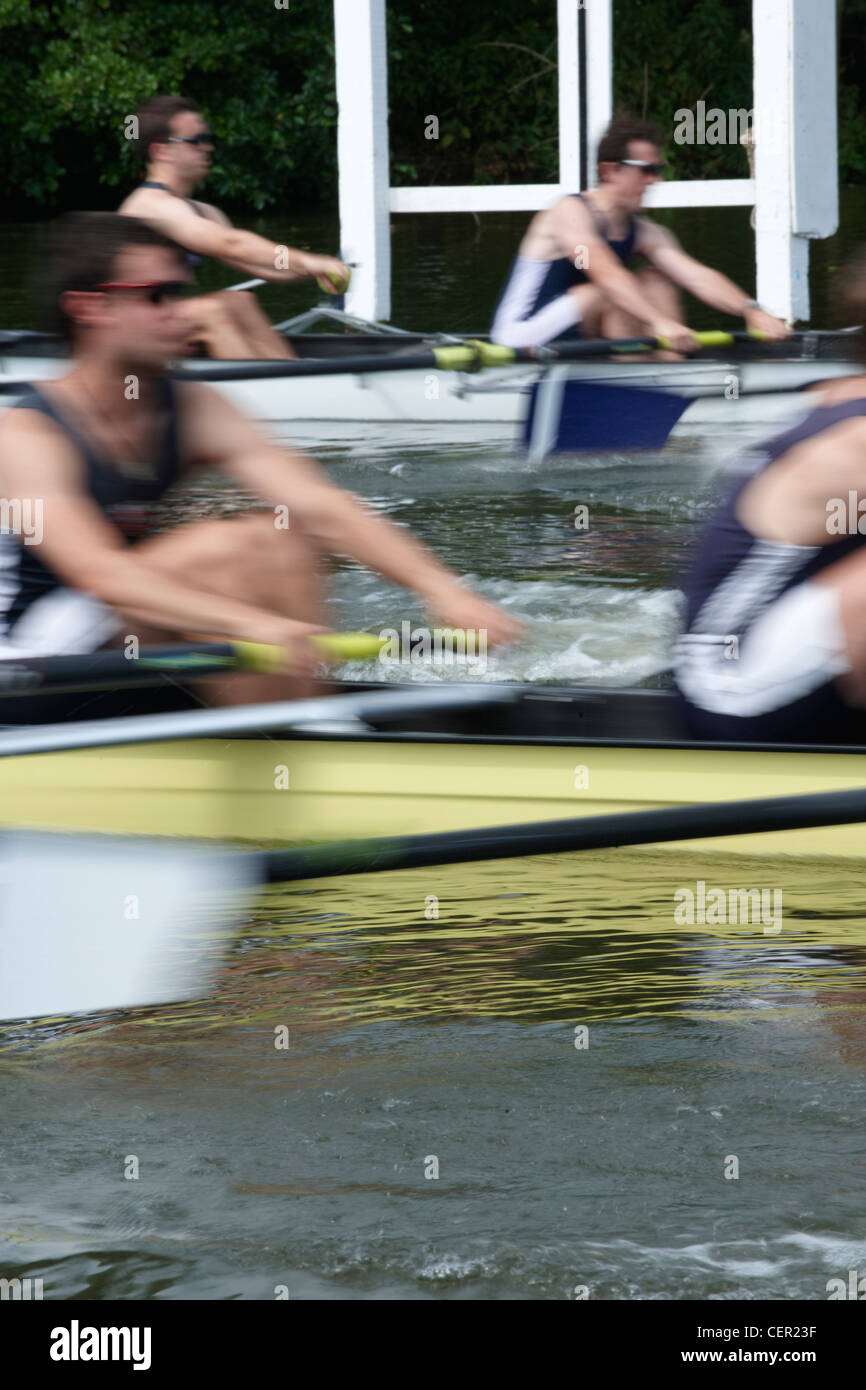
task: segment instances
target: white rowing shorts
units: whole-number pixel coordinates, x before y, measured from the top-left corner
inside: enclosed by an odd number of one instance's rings
[[[542,345],[552,341],[579,323],[582,318],[576,295],[567,292],[531,313],[542,284],[548,273],[551,263],[547,261],[540,262],[518,257],[511,276],[496,313],[490,336],[494,343],[515,348],[526,348]]]
[[[49,592],[33,602],[11,630],[0,636],[0,658],[31,657],[71,654],[85,654],[98,650],[123,629],[123,623],[115,611],[90,595],[61,587]]]
[[[784,709],[851,670],[840,613],[838,594],[832,587],[805,582],[787,591],[758,617],[740,640],[728,634],[693,632],[680,637],[673,666],[680,691],[692,705],[712,713],[748,718]]]

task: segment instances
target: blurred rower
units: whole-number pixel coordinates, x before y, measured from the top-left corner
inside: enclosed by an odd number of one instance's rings
[[[187,277],[182,251],[149,224],[108,212],[73,215],[62,224],[55,268],[60,330],[69,337],[78,363],[64,379],[32,387],[0,423],[0,488],[7,499],[38,499],[42,524],[30,536],[3,534],[1,612],[7,655],[92,651],[134,633],[142,644],[199,635],[276,645],[284,650],[293,675],[283,689],[277,677],[238,677],[230,686],[232,697],[272,699],[309,692],[316,655],[307,637],[325,625],[323,563],[331,555],[349,556],[418,594],[438,621],[460,628],[486,630],[489,643],[516,638],[521,626],[462,583],[405,529],[378,517],[301,455],[274,445],[223,397],[203,384],[171,382],[165,365],[180,352],[186,329],[177,296]],[[195,468],[219,470],[262,501],[259,510],[235,518],[193,521],[154,535],[156,505],[176,480],[189,480]]]
[[[784,323],[769,314],[725,276],[686,254],[670,231],[638,215],[647,189],[662,178],[664,167],[657,134],[650,124],[630,118],[614,119],[598,147],[598,186],[592,190],[562,197],[552,207],[536,214],[523,238],[497,306],[491,332],[492,341],[508,346],[529,348],[569,338],[622,338],[645,336],[668,338],[679,352],[694,350],[695,340],[683,321],[678,289],[684,289],[716,310],[743,317],[747,329],[760,329],[776,340],[790,332]],[[635,254],[644,257],[650,265],[633,273],[625,267]]]
[[[195,267],[205,255],[221,261],[237,273],[275,283],[292,283],[306,279],[321,279],[333,294],[343,291],[349,272],[341,260],[279,245],[255,233],[235,228],[220,209],[192,198],[192,192],[210,171],[215,141],[196,105],[181,97],[155,97],[137,113],[139,150],[146,168],[145,180],[122,202],[119,212],[150,221],[187,251],[190,265]],[[202,346],[209,357],[235,359],[289,358],[295,355],[283,336],[275,332],[251,291],[223,291],[187,299],[181,311],[188,328],[190,344]]]
[[[686,630],[678,649],[675,674],[692,734],[711,740],[863,742],[866,737],[866,375],[838,379],[816,394],[818,405],[800,424],[744,455],[739,477],[703,537],[686,588]],[[862,324],[866,300],[866,254],[864,250],[844,271],[846,309]]]

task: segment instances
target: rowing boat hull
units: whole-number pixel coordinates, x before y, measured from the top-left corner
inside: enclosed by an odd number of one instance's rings
[[[859,368],[842,361],[804,360],[737,363],[699,362],[680,364],[591,362],[551,368],[516,368],[472,374],[416,370],[380,373],[250,379],[218,382],[214,386],[248,415],[276,428],[308,424],[398,423],[435,427],[437,439],[460,437],[464,426],[486,425],[515,431],[524,417],[529,390],[542,377],[648,387],[684,394],[694,399],[675,429],[681,434],[727,426],[769,427],[791,423],[812,404],[801,388],[813,382],[856,373]],[[70,370],[66,358],[0,356],[0,384],[31,380],[51,380]],[[185,368],[192,377],[212,364],[189,362]],[[12,404],[15,394],[0,396],[0,404]]]
[[[0,819],[7,824],[259,842],[299,843],[331,839],[428,832],[683,806],[697,802],[736,800],[858,788],[866,782],[866,752],[794,752],[666,746],[639,746],[571,740],[529,742],[395,735],[205,739],[5,758],[0,763]],[[791,854],[866,859],[866,826],[851,825],[693,842],[691,848],[763,855]]]

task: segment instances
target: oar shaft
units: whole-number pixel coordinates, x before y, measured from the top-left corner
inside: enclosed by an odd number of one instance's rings
[[[422,867],[458,862],[473,862],[554,853],[561,853],[817,827],[866,821],[866,788],[842,792],[685,806],[679,808],[578,818],[462,831],[331,844],[304,849],[269,852],[267,856],[268,880],[274,882]]]
[[[463,372],[525,364],[541,364],[607,358],[670,347],[669,341],[648,337],[628,339],[590,339],[529,349],[515,349],[468,339],[463,345],[437,347],[406,353],[357,354],[338,358],[236,362],[210,362],[189,367],[178,367],[172,374],[175,378],[211,382],[278,379],[299,377],[384,373],[416,370],[453,371]],[[730,333],[719,331],[697,332],[695,336],[702,347],[725,347],[767,340],[767,335],[756,330]],[[799,339],[834,337],[844,338],[851,330],[817,330],[813,333],[795,334],[785,341],[793,347]],[[0,382],[0,394],[19,394],[28,383],[24,378]]]
[[[211,382],[230,380],[289,379],[315,376],[368,374],[420,370],[445,370],[468,371],[477,369],[481,364],[480,355],[474,347],[463,346],[430,349],[404,354],[383,353],[346,356],[329,359],[305,359],[285,361],[253,362],[248,364],[230,363],[215,363],[196,367],[194,373],[180,368],[173,374],[175,378]]]
[[[281,647],[239,642],[144,648],[135,656],[122,649],[105,650],[92,653],[38,658],[24,656],[0,660],[0,696],[21,696],[45,690],[69,693],[110,688],[156,685],[173,678],[191,679],[237,671],[275,673],[288,669]],[[372,633],[321,633],[310,638],[325,660],[336,662],[363,659],[376,659],[385,641]]]
[[[665,340],[649,337],[627,339],[592,339],[535,349],[516,349],[469,339],[464,345],[438,347],[407,353],[383,353],[347,356],[330,359],[310,359],[251,363],[247,365],[215,363],[196,367],[194,374],[180,368],[175,376],[194,375],[196,380],[207,381],[285,378],[349,374],[364,374],[418,370],[473,371],[485,367],[495,368],[521,364],[579,360],[656,349],[671,346]],[[728,346],[766,336],[756,333],[729,333],[712,331],[694,334],[701,346],[713,347]]]

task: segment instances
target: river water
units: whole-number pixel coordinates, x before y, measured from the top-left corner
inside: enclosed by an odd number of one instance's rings
[[[269,890],[245,921],[215,994],[197,1003],[19,1027],[0,1032],[0,1276],[42,1277],[47,1298],[378,1298],[617,1299],[826,1299],[827,1281],[866,1267],[862,1136],[866,1082],[866,916],[861,865],[629,851],[374,875]],[[548,463],[531,471],[503,439],[481,438],[448,449],[383,432],[309,446],[333,477],[421,535],[456,569],[533,624],[531,642],[490,662],[486,678],[626,685],[662,681],[679,612],[678,575],[715,496],[734,438],[680,439],[657,455]],[[482,329],[522,219],[414,218],[395,223],[395,320],[412,328]],[[759,924],[693,929],[674,924],[674,893],[698,882],[784,889],[784,928],[771,936]],[[335,576],[335,626],[380,629],[422,612],[385,582],[341,564]],[[713,211],[676,226],[695,252],[748,283],[747,214]],[[23,285],[39,239],[9,225],[0,231],[0,323],[30,323]],[[865,200],[861,190],[845,192],[843,233],[814,249],[816,322],[827,324],[827,272],[857,240]],[[282,239],[335,245],[330,222],[267,228]],[[300,292],[264,296],[275,318],[305,306]],[[590,531],[574,531],[574,505],[590,507]],[[424,917],[430,894],[439,900],[439,918]]]

